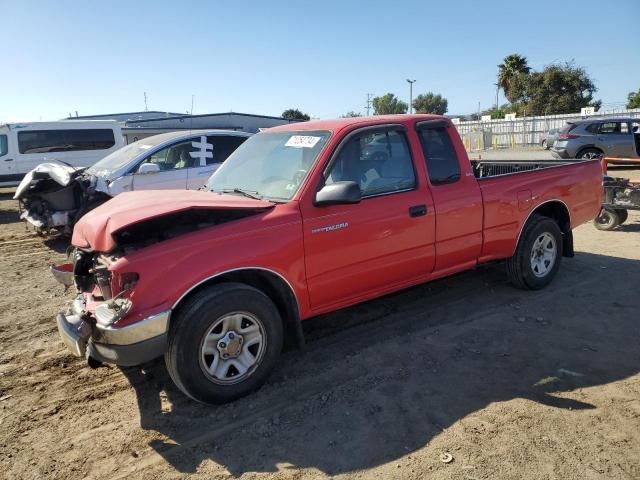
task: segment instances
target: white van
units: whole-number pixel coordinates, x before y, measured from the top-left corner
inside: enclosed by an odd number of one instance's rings
[[[10,186],[17,185],[27,172],[44,162],[62,162],[77,167],[86,167],[92,165],[102,158],[122,147],[124,142],[119,122],[111,120],[102,120],[86,121],[65,120],[53,122],[37,122],[6,124],[0,126],[0,186]]]

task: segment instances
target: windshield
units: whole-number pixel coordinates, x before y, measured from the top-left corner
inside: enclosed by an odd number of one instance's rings
[[[125,146],[108,155],[89,168],[88,171],[92,173],[106,171],[114,171],[126,166],[134,159],[140,155],[166,140],[165,138],[157,139],[150,138],[140,140]]]
[[[295,194],[330,136],[329,131],[289,131],[285,132],[265,132],[255,135],[242,144],[222,165],[208,181],[207,188],[212,191],[245,194],[251,194],[261,198],[276,200],[290,200]]]

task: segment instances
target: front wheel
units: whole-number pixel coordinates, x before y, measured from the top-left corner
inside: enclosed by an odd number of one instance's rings
[[[508,276],[512,284],[523,289],[535,290],[543,288],[553,280],[559,268],[562,255],[562,234],[558,225],[553,219],[538,215],[532,215],[522,233],[514,254],[506,263]]]
[[[188,396],[203,403],[216,404],[229,402],[256,390],[266,381],[280,354],[283,342],[283,326],[277,308],[265,294],[255,288],[239,283],[224,283],[207,288],[188,300],[171,321],[165,362],[169,373],[176,385]]]

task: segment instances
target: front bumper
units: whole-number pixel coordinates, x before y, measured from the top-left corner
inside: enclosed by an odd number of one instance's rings
[[[138,365],[160,356],[165,352],[170,311],[166,311],[143,319],[133,324],[122,327],[112,326],[106,327],[88,319],[81,300],[77,299],[72,302],[67,312],[60,312],[56,317],[59,335],[67,347],[76,357],[91,357],[101,362],[125,366]]]

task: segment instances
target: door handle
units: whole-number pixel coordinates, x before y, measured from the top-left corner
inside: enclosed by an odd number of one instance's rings
[[[410,217],[417,217],[426,215],[427,211],[427,206],[425,205],[417,205],[415,206],[409,207],[409,213]]]
[[[8,162],[13,161],[13,159],[12,158],[8,158],[3,161]]]

